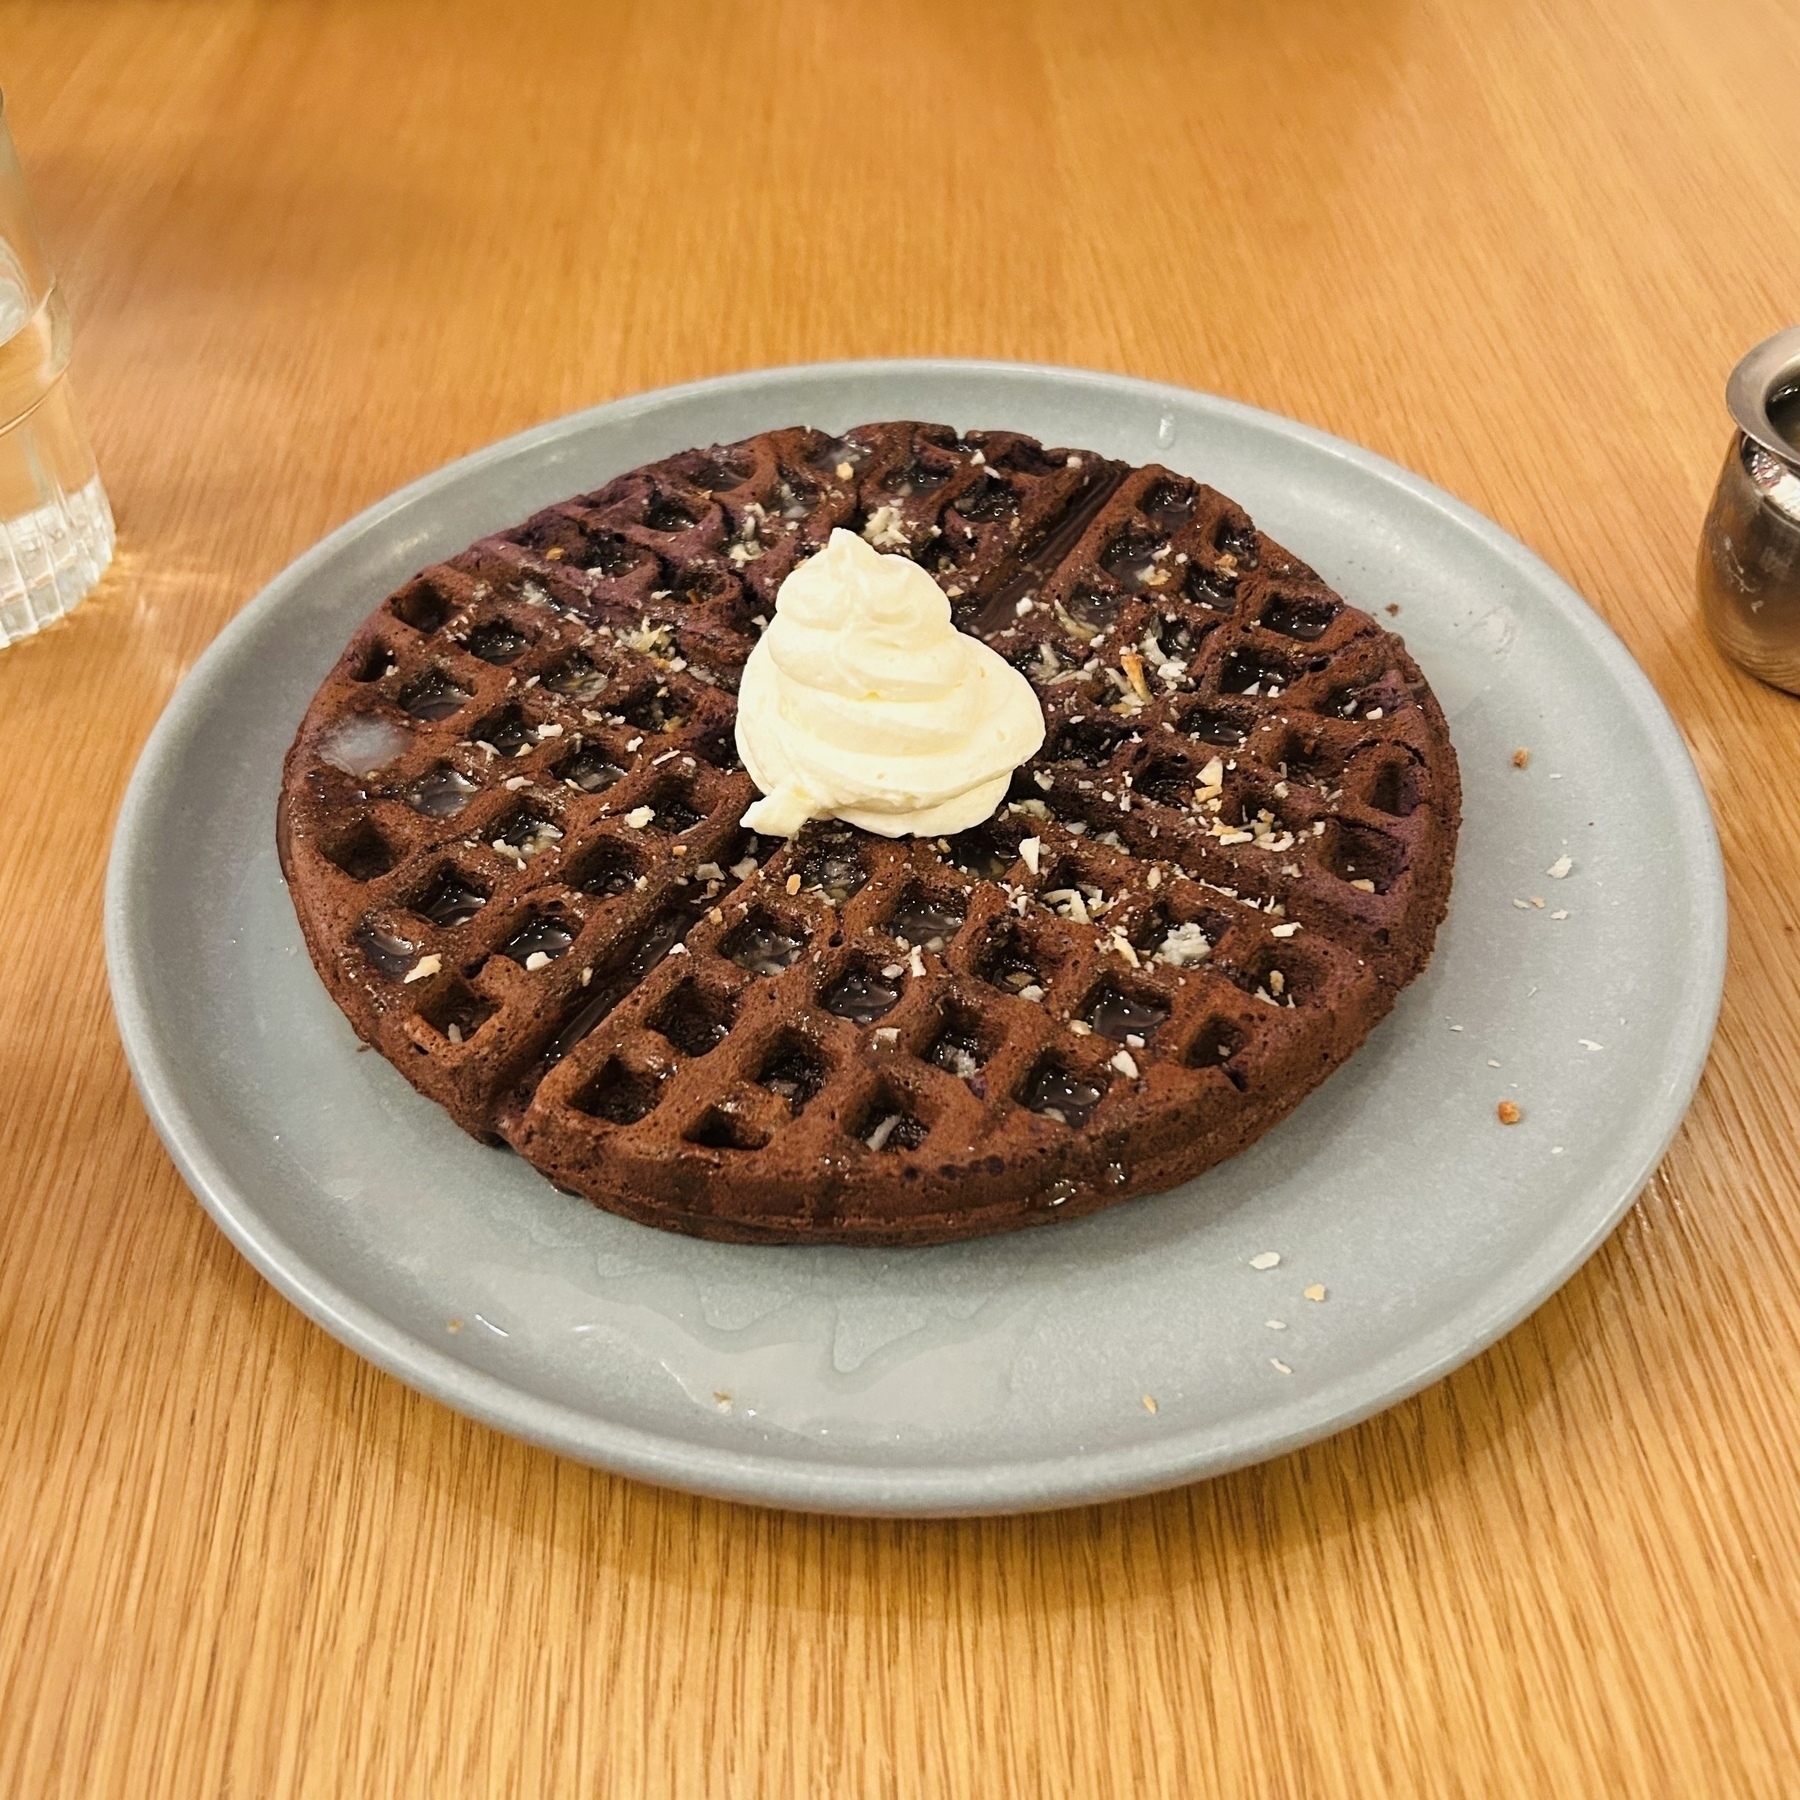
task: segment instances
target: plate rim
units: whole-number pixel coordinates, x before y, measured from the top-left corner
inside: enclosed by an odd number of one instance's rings
[[[878,1516],[970,1516],[1092,1504],[1185,1484],[1289,1453],[1399,1404],[1487,1349],[1562,1287],[1610,1234],[1658,1167],[1683,1123],[1707,1061],[1721,1003],[1729,942],[1725,876],[1715,824],[1698,772],[1673,716],[1620,637],[1558,572],[1488,517],[1393,460],[1315,427],[1220,395],[1100,370],[990,359],[894,358],[775,365],[641,391],[544,422],[450,461],[378,499],[291,561],[227,622],[178,684],[140,752],[114,826],[104,892],[105,951],[115,1020],[139,1098],[183,1180],[231,1243],[284,1297],[346,1346],[421,1393],[500,1431],[591,1465],[690,1493],[797,1510]],[[599,1418],[463,1363],[349,1294],[292,1248],[239,1187],[186,1104],[149,999],[133,891],[152,849],[147,831],[167,771],[207,714],[220,677],[321,565],[444,486],[605,421],[625,421],[690,400],[737,395],[783,380],[839,384],[870,376],[928,379],[979,377],[1083,387],[1156,405],[1194,406],[1335,457],[1436,512],[1555,605],[1619,687],[1645,729],[1674,808],[1677,836],[1694,854],[1695,959],[1684,971],[1683,1026],[1662,1049],[1660,1090],[1669,1109],[1661,1131],[1638,1131],[1591,1186],[1606,1197],[1573,1234],[1550,1233],[1460,1312],[1370,1365],[1253,1416],[1265,1426],[1249,1435],[1232,1419],[1126,1446],[991,1463],[859,1464],[718,1448]]]

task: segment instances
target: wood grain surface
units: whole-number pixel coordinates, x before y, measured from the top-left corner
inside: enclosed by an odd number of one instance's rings
[[[1779,1796],[1800,1793],[1800,706],[1725,667],[1696,625],[1692,550],[1724,440],[1723,379],[1742,349],[1800,315],[1800,7],[1787,0],[1271,0],[543,4],[0,0],[0,81],[79,331],[75,378],[123,531],[117,570],[71,622],[0,659],[0,1790],[21,1796],[722,1795]],[[633,390],[758,364],[923,352],[1090,364],[1241,397],[1371,445],[1484,509],[1573,580],[1623,636],[1684,725],[1719,815],[1735,921],[1722,1030],[1698,1103],[1666,1164],[1604,1251],[1538,1316],[1449,1381],[1336,1440],[1239,1475],[1132,1504],[1010,1521],[887,1525],[779,1515],[657,1492],[528,1450],[412,1395],[305,1322],[239,1259],[185,1191],[134,1099],[108,1011],[99,928],[106,839],[135,755],[178,679],[234,611],[308,543],[398,483],[531,422]]]

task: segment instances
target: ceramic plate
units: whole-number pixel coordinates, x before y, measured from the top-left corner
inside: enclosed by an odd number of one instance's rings
[[[1447,1373],[1527,1315],[1600,1244],[1659,1161],[1696,1086],[1716,1016],[1726,944],[1722,872],[1707,805],[1676,728],[1628,653],[1574,592],[1499,528],[1394,464],[1300,425],[1215,398],[1092,373],[996,364],[908,362],[775,369],[643,395],[551,423],[456,463],[370,509],[290,567],[230,625],[186,679],[145,750],[118,823],[106,899],[109,962],[118,1021],[143,1100],[174,1160],[222,1229],[283,1293],[342,1341],[421,1390],[520,1438],[650,1481],[780,1506],[890,1514],[1001,1512],[1107,1499],[1191,1480],[1283,1452],[1365,1417]],[[800,421],[831,429],[894,416],[1012,429],[1136,462],[1154,459],[1220,487],[1359,607],[1389,608],[1443,703],[1462,765],[1466,811],[1453,898],[1434,961],[1358,1055],[1253,1150],[1180,1189],[1071,1224],[935,1249],[743,1248],[659,1234],[559,1194],[514,1155],[476,1145],[356,1040],[310,968],[277,866],[273,828],[280,759],[312,694],[359,620],[412,571],[548,503],[675,450]],[[1524,1110],[1512,1129],[1495,1120],[1503,1097]]]

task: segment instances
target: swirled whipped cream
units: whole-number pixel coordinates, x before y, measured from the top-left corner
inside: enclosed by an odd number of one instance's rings
[[[789,574],[778,591],[775,617],[746,662],[739,693],[736,740],[742,762],[764,795],[742,816],[745,827],[770,835],[791,836],[810,818],[837,818],[884,837],[956,833],[990,817],[1005,795],[1013,771],[1039,749],[1045,734],[1044,714],[1028,681],[984,643],[954,628],[947,597],[922,567],[902,556],[880,554],[854,533],[836,528],[825,547]]]

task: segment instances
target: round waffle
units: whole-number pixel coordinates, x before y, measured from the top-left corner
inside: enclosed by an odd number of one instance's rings
[[[640,1221],[735,1240],[925,1244],[1078,1214],[1186,1179],[1253,1142],[1353,1052],[1426,962],[1448,898],[1461,798],[1442,710],[1398,638],[1341,599],[1217,491],[1156,465],[1137,468],[1014,435],[899,422],[830,435],[797,427],[647,465],[424,571],[377,607],[317,693],[286,760],[278,826],[282,863],[314,965],[358,1033],[478,1138],[511,1144],[557,1184]],[[756,792],[734,752],[735,686],[784,576],[840,525],[922,563],[945,589],[957,619],[1028,675],[1044,705],[1048,735],[993,820],[951,839],[891,841],[825,822],[784,843],[739,827]]]

